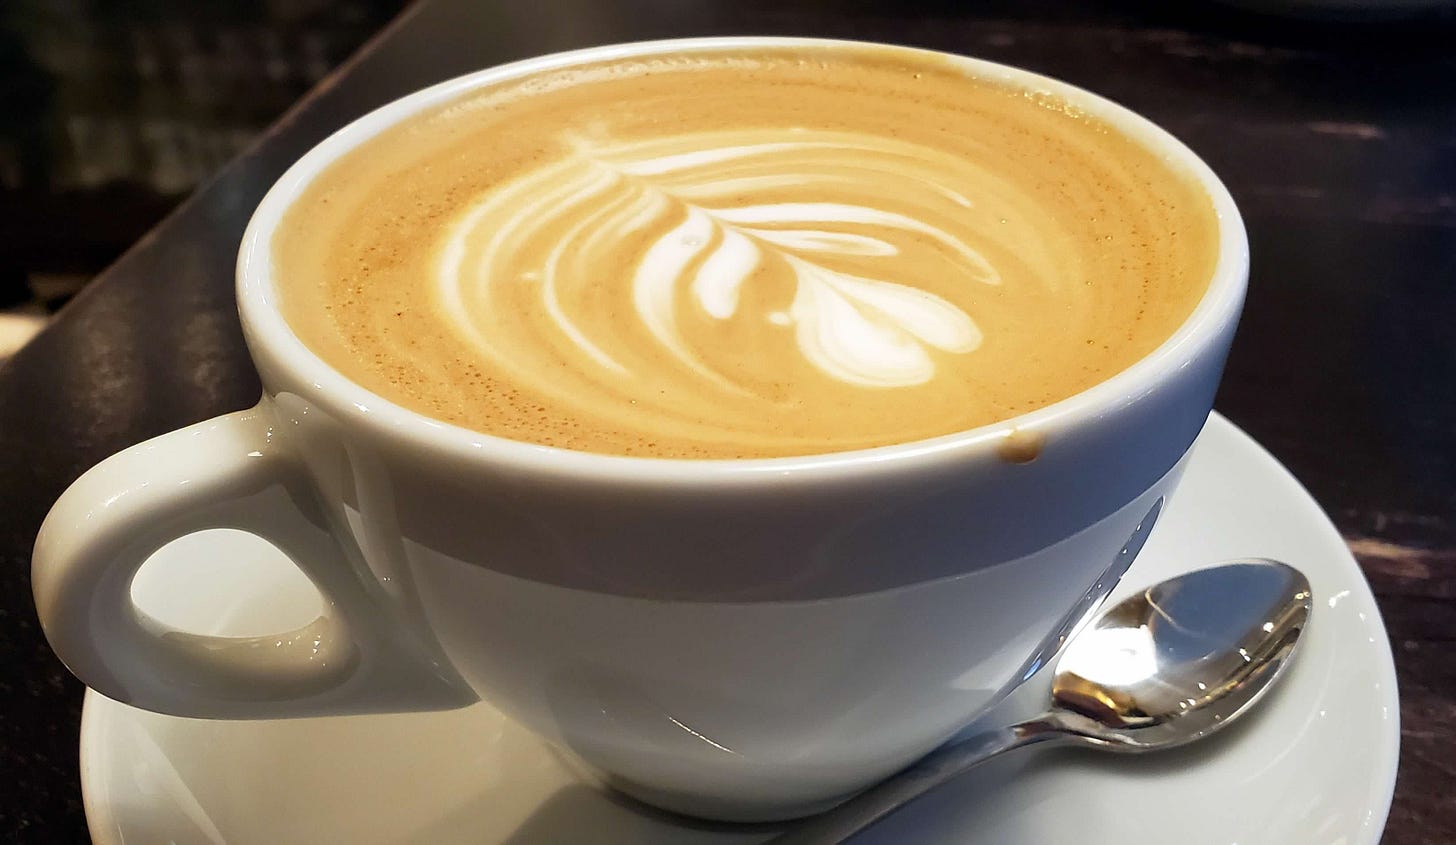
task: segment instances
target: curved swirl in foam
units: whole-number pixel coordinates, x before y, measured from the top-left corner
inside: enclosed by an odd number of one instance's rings
[[[739,131],[688,134],[627,144],[575,141],[573,154],[488,193],[461,214],[444,241],[435,284],[454,328],[482,354],[503,360],[521,357],[491,342],[491,288],[531,283],[557,331],[608,375],[632,375],[603,332],[592,330],[592,317],[572,314],[559,295],[562,276],[588,266],[623,267],[620,277],[598,279],[626,304],[660,348],[705,381],[727,391],[746,390],[681,333],[678,314],[690,306],[716,321],[759,320],[791,332],[802,357],[828,377],[862,387],[888,388],[923,384],[936,374],[932,352],[970,354],[982,341],[981,331],[962,307],[898,275],[905,268],[886,263],[881,279],[843,270],[844,259],[891,259],[903,252],[899,241],[918,240],[944,253],[965,282],[1000,285],[1000,274],[954,225],[974,208],[972,201],[949,187],[967,162],[908,142],[847,133],[796,131],[794,141],[779,141],[783,132]],[[792,289],[786,308],[743,308],[745,287],[776,284]],[[534,246],[545,238],[555,242],[544,254]]]

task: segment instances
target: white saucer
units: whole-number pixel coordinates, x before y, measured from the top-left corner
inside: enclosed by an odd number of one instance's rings
[[[1372,595],[1339,535],[1300,485],[1249,437],[1215,414],[1202,435],[1182,486],[1118,593],[1227,557],[1266,556],[1290,562],[1310,576],[1317,604],[1303,652],[1287,680],[1248,721],[1200,747],[1137,759],[1080,751],[1023,752],[989,764],[896,815],[862,840],[867,843],[935,842],[1229,845],[1373,845],[1380,837],[1393,792],[1398,752],[1398,708],[1391,652]],[[753,843],[769,837],[775,830],[698,824],[657,813],[586,786],[551,749],[485,704],[454,712],[263,722],[198,721],[145,713],[88,692],[82,724],[81,765],[86,814],[97,843],[511,843]],[[160,594],[187,613],[257,617],[260,608],[306,618],[314,598],[284,569],[279,579],[260,575],[209,598],[175,587]],[[227,535],[210,537],[209,562],[258,554]]]

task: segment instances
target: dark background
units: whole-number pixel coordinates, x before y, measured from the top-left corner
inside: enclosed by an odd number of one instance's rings
[[[1090,88],[1147,115],[1183,139],[1224,178],[1246,217],[1254,257],[1249,299],[1217,405],[1303,480],[1343,533],[1376,591],[1394,646],[1402,698],[1402,763],[1386,843],[1446,845],[1456,841],[1456,343],[1456,30],[1450,6],[1370,6],[1358,14],[1272,0],[1243,4],[933,2],[929,0],[656,0],[517,2],[430,0],[320,86],[274,130],[258,132],[391,14],[393,4],[365,1],[192,5],[11,0],[0,14],[0,286],[20,299],[58,301],[145,233],[152,233],[53,319],[49,329],[0,368],[0,762],[13,776],[0,798],[0,839],[54,843],[85,839],[76,762],[81,687],[55,660],[38,632],[29,597],[29,549],[44,512],[69,482],[105,455],[157,433],[255,402],[258,389],[232,310],[231,269],[243,224],[265,189],[287,164],[337,126],[374,106],[439,79],[515,58],[604,42],[684,35],[774,33],[860,38],[932,47],[1019,65]],[[242,155],[159,228],[150,227],[196,181],[241,149]]]
[[[9,0],[0,6],[0,302],[0,308],[34,301],[52,310],[136,241],[182,198],[248,146],[276,118],[401,9],[405,0],[295,0],[188,2],[177,0]]]

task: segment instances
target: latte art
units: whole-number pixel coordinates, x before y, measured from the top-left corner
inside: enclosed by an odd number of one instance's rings
[[[628,356],[613,348],[624,337],[595,337],[567,303],[585,304],[584,298],[561,288],[575,284],[597,286],[637,320],[663,352],[719,390],[750,390],[680,329],[678,315],[686,307],[719,321],[739,320],[767,324],[791,336],[803,358],[831,378],[862,387],[903,387],[929,382],[936,370],[932,351],[965,355],[980,346],[982,334],[965,308],[931,291],[925,281],[899,278],[894,258],[917,240],[945,254],[936,271],[956,286],[1002,283],[993,265],[969,243],[997,225],[952,187],[959,181],[982,185],[986,174],[961,175],[970,165],[944,153],[893,140],[799,129],[788,143],[777,130],[703,133],[622,145],[576,141],[574,155],[488,193],[449,230],[436,276],[442,310],[470,347],[527,377],[546,378],[552,361],[532,360],[536,348],[493,344],[488,316],[498,310],[492,294],[501,286],[532,286],[554,329],[607,379],[653,377],[627,365]],[[742,305],[748,285],[773,292],[752,298],[755,308]],[[543,256],[534,247],[544,232],[555,244]],[[845,267],[866,267],[890,278],[871,277]],[[594,273],[592,267],[625,268],[609,276]],[[783,201],[783,196],[837,199]]]
[[[283,312],[300,337],[328,363],[369,390],[430,417],[498,436],[554,447],[684,459],[804,455],[912,441],[1005,420],[1072,395],[1124,369],[1169,337],[1201,297],[1212,271],[1217,221],[1198,183],[1123,136],[1047,96],[977,79],[932,56],[843,47],[818,49],[704,50],[558,68],[482,88],[386,131],[338,160],[298,197],[272,243]]]

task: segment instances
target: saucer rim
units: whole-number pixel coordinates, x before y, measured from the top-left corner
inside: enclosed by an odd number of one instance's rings
[[[1382,634],[1372,644],[1375,650],[1361,653],[1372,655],[1372,667],[1381,676],[1376,697],[1391,717],[1383,720],[1384,732],[1373,726],[1371,734],[1382,741],[1376,755],[1381,759],[1381,771],[1372,773],[1372,785],[1383,783],[1383,787],[1372,793],[1379,801],[1370,808],[1373,813],[1355,836],[1361,837],[1353,845],[1380,845],[1392,807],[1399,767],[1401,718],[1397,675],[1388,630],[1369,582],[1352,553],[1347,550],[1330,561],[1328,566],[1351,569],[1362,591],[1361,596],[1374,613],[1368,625]],[[94,845],[126,845],[117,818],[100,796],[105,793],[102,741],[98,739],[104,729],[105,710],[112,706],[126,706],[87,688],[84,695],[78,749],[82,804],[90,838]],[[1277,471],[1285,476],[1338,535],[1327,514],[1305,487],[1277,458],[1252,436],[1216,411],[1211,413],[1201,439],[1214,427],[1222,428],[1238,447],[1250,449]]]

